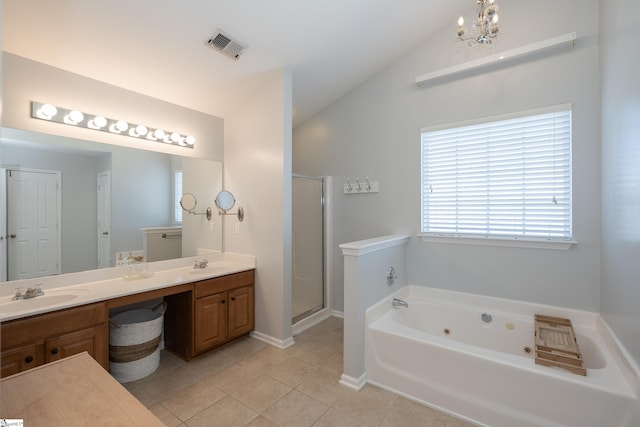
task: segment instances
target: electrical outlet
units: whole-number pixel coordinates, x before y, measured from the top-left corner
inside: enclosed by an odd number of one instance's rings
[[[238,234],[240,233],[240,224],[241,223],[237,222],[235,224],[235,233]]]
[[[214,231],[214,224],[215,223],[211,222],[209,224],[209,231],[212,232]]]

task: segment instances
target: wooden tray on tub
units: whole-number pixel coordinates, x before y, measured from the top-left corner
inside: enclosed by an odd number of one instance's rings
[[[535,363],[540,365],[554,367],[559,367],[580,375],[586,376],[587,372],[583,365],[583,358],[575,336],[571,321],[569,319],[540,315],[535,315],[535,338],[536,352]]]

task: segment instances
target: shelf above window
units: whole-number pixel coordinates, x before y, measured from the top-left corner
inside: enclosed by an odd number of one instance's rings
[[[458,74],[499,63],[503,63],[520,57],[570,43],[574,44],[577,37],[577,33],[573,32],[564,35],[540,41],[492,55],[470,61],[440,70],[416,76],[415,83],[419,85],[426,82],[447,76]]]

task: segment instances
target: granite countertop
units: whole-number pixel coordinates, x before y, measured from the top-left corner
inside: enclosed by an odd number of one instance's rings
[[[118,267],[33,279],[9,282],[0,284],[0,322],[111,299],[155,290],[254,269],[256,264],[254,256],[221,253],[210,255],[149,263],[137,270],[129,267]],[[43,296],[15,301],[12,300],[16,288],[21,287],[22,291],[36,284],[41,284],[44,292]],[[205,269],[193,269],[194,261],[206,258],[210,261]]]

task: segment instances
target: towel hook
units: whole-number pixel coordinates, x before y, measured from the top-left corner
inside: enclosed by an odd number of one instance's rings
[[[372,187],[368,177],[365,177],[367,183],[366,187],[365,187],[367,191],[371,191]]]
[[[349,178],[346,179],[348,188],[347,189],[348,192],[352,192],[353,189],[351,184]]]
[[[358,177],[355,178],[357,183],[356,189],[359,193],[362,189],[362,188]]]

